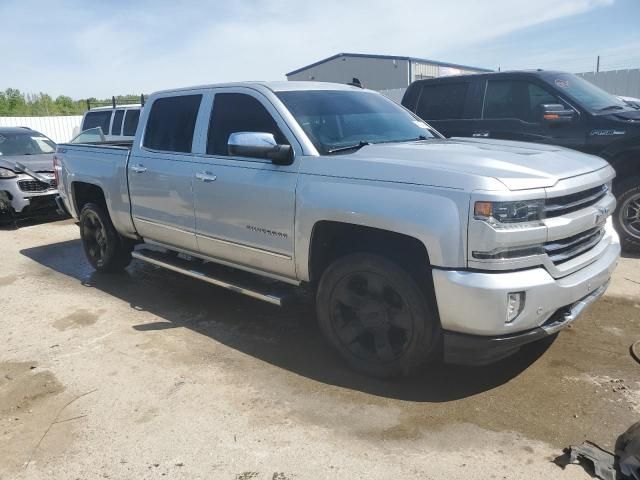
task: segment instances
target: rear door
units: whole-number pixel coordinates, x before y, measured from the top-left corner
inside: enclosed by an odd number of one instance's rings
[[[553,144],[569,147],[574,147],[576,142],[576,135],[580,138],[581,121],[580,114],[576,111],[573,121],[565,123],[548,123],[543,120],[542,104],[561,104],[569,109],[573,109],[569,104],[553,92],[541,82],[519,78],[498,77],[487,81],[483,106],[482,119],[477,121],[474,128],[474,136],[531,142]]]
[[[128,167],[128,175],[133,222],[139,234],[147,240],[189,251],[197,252],[193,197],[193,166],[192,151],[195,135],[195,126],[203,96],[202,92],[190,92],[171,94],[156,98],[150,106],[144,108],[150,108],[143,136],[142,145],[134,149]]]
[[[424,82],[416,103],[415,113],[444,135],[448,137],[459,136],[470,136],[472,132],[474,119],[480,118],[480,103],[477,99],[481,98],[482,92],[476,92],[477,88],[474,81],[456,78],[456,80],[436,82]]]
[[[288,278],[296,278],[293,260],[294,236],[295,192],[299,159],[295,159],[292,165],[275,165],[270,160],[229,155],[227,145],[230,134],[236,132],[261,132],[272,133],[279,144],[290,144],[298,155],[301,150],[295,138],[278,112],[266,97],[258,91],[248,88],[238,88],[215,89],[204,153],[197,158],[194,173],[194,197],[198,246],[202,254],[238,265],[242,265]]]

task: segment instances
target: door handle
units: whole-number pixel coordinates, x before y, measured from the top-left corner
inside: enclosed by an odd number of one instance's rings
[[[217,177],[209,172],[205,171],[203,172],[199,172],[195,175],[197,179],[207,183],[215,181]]]
[[[474,137],[486,138],[489,137],[490,132],[475,132],[471,135]]]
[[[147,171],[147,168],[145,167],[141,164],[138,164],[131,167],[131,170],[136,173],[143,173]]]

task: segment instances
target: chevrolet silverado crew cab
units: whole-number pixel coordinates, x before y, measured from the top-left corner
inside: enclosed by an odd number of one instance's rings
[[[403,98],[402,104],[448,137],[467,137],[505,139],[558,145],[600,156],[613,165],[618,178],[612,186],[618,207],[613,216],[615,226],[621,236],[623,249],[640,253],[640,108],[631,101],[618,98],[577,76],[562,72],[538,70],[501,72],[420,80],[410,85]]]
[[[125,268],[132,257],[278,305],[282,304],[298,286],[315,292],[317,316],[323,334],[353,368],[379,377],[412,373],[437,354],[454,363],[483,364],[502,358],[528,343],[554,334],[572,322],[587,305],[603,294],[621,250],[610,216],[616,204],[610,189],[615,171],[602,159],[560,147],[484,139],[446,139],[413,114],[377,93],[352,86],[313,82],[231,83],[154,93],[147,101],[132,145],[59,145],[54,162],[63,203],[78,221],[86,258],[99,271],[111,272]]]

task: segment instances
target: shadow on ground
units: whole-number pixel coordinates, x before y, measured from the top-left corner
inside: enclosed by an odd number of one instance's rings
[[[551,344],[552,340],[528,346],[512,357],[488,367],[461,367],[446,365],[438,365],[419,376],[391,382],[368,378],[350,371],[324,341],[316,324],[312,303],[308,301],[283,309],[168,271],[136,261],[122,274],[110,275],[93,272],[83,256],[80,239],[21,250],[23,255],[62,274],[78,279],[82,285],[103,291],[128,303],[133,309],[148,311],[166,321],[131,326],[138,331],[160,330],[180,327],[189,328],[233,348],[279,367],[324,383],[348,388],[384,397],[421,402],[444,402],[467,397],[492,389],[507,382],[521,373],[537,360]]]
[[[16,216],[10,215],[3,211],[4,212],[0,212],[0,231],[5,230],[15,230],[22,227],[39,225],[41,224],[63,220],[70,219],[70,217],[66,215],[61,215],[55,211],[38,212],[34,214],[30,215]]]

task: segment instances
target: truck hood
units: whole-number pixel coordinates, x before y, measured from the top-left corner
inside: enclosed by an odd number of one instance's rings
[[[607,167],[608,163],[601,158],[556,146],[486,139],[454,138],[411,142],[368,145],[353,153],[325,157],[306,173],[332,174],[326,171],[339,172],[337,176],[428,185],[469,190],[483,189],[492,190],[517,190],[553,187],[559,180],[585,174]]]
[[[0,168],[4,168],[19,172],[19,169],[16,168],[16,163],[19,163],[36,172],[53,172],[53,154],[30,155],[8,156],[0,156]]]

